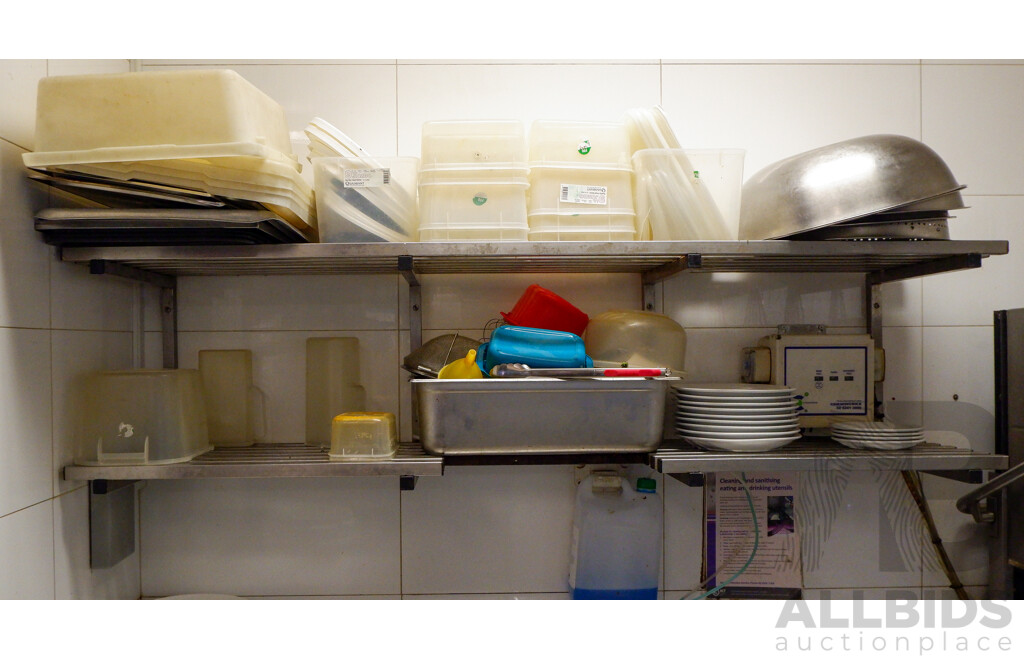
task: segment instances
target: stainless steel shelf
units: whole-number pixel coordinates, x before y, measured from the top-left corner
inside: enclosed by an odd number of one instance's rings
[[[69,465],[64,468],[64,478],[68,480],[114,480],[119,481],[161,479],[313,477],[362,476],[440,476],[443,472],[442,457],[427,455],[420,445],[415,443],[401,443],[395,457],[389,460],[371,461],[330,461],[326,450],[295,443],[271,444],[267,443],[240,448],[217,448],[187,462],[163,465],[115,466],[87,466]]]
[[[680,272],[843,272],[880,273],[882,282],[978,266],[981,258],[1008,253],[1008,241],[890,241],[868,242],[828,241],[641,241],[619,242],[408,243],[305,244],[229,246],[62,248],[62,261],[85,264],[100,260],[168,276],[395,273],[410,269],[417,274],[512,272],[621,272],[644,273],[646,282],[656,281]]]
[[[1008,465],[1008,457],[1004,455],[983,454],[964,449],[930,443],[924,443],[911,449],[887,451],[857,450],[844,447],[828,439],[804,439],[770,452],[740,453],[702,450],[680,441],[665,445],[650,455],[649,466],[665,474],[700,472],[755,470],[762,471],[864,470],[949,472],[969,470],[1005,470]]]

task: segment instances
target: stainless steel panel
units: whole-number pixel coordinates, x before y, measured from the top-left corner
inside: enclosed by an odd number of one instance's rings
[[[668,379],[603,379],[566,381],[541,379],[506,380],[502,379],[473,380],[412,380],[418,399],[421,439],[426,452],[443,455],[543,453],[650,452],[661,443]]]
[[[1006,311],[1006,339],[1007,361],[1006,377],[1007,393],[1006,401],[1009,468],[1024,464],[1024,308]],[[1024,499],[1024,480],[1018,480],[1007,487],[1007,553],[1009,562],[1019,568],[1024,569]]]

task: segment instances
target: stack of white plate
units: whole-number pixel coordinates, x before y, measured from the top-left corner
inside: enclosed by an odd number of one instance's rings
[[[910,448],[924,441],[924,433],[922,427],[905,426],[886,421],[847,421],[845,422],[834,422],[831,426],[833,439],[847,447],[858,449],[893,450]]]
[[[793,399],[794,389],[783,386],[736,383],[696,383],[674,387],[676,429],[685,440],[701,448],[741,452],[754,452],[771,450],[785,445],[799,438],[798,403]]]

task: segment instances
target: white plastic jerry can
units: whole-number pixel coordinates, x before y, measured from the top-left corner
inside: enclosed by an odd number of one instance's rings
[[[636,490],[618,474],[594,471],[577,486],[569,568],[569,591],[572,599],[657,599],[662,540],[662,505],[653,479],[639,478]]]

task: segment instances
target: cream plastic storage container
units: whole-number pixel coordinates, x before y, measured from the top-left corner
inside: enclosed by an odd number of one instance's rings
[[[253,383],[252,353],[248,350],[201,350],[198,354],[198,363],[203,389],[210,441],[213,446],[241,447],[253,445],[265,432],[265,404],[264,395]]]
[[[620,168],[629,169],[631,153],[629,137],[624,123],[584,122],[537,120],[531,124],[529,139],[529,160],[531,168],[547,165],[569,165],[580,168]]]
[[[30,167],[78,163],[231,156],[251,156],[288,161],[298,166],[292,151],[283,107],[232,70],[187,70],[179,71],[119,73],[48,77],[40,80],[37,93],[35,152],[24,154],[24,163]]]
[[[421,182],[419,187],[420,201],[420,241],[522,241],[527,239],[528,226],[526,208],[526,191],[529,185],[525,178],[516,178],[503,181],[479,181]]]
[[[97,372],[86,375],[78,382],[77,395],[80,413],[80,422],[75,435],[75,463],[81,465],[147,465],[185,462],[211,449],[199,370],[189,369],[140,369],[134,370]]]
[[[670,317],[652,312],[629,310],[607,311],[592,317],[583,335],[586,352],[592,357],[595,367],[617,367],[625,365],[632,367],[669,367],[675,376],[683,374],[685,365],[686,339],[685,329]]]
[[[445,178],[459,177],[469,171],[475,174],[488,170],[523,175],[527,169],[527,149],[524,124],[516,120],[482,120],[478,121],[427,121],[422,128],[421,156],[423,171],[432,177]]]
[[[342,413],[360,411],[366,408],[365,389],[359,385],[360,373],[359,340],[353,337],[331,337],[327,338],[309,338],[306,342],[306,444],[312,446],[331,447],[332,418]]]
[[[350,412],[335,416],[332,422],[329,457],[330,461],[363,460],[382,460],[392,458],[397,450],[397,427],[395,415],[387,412]]]

